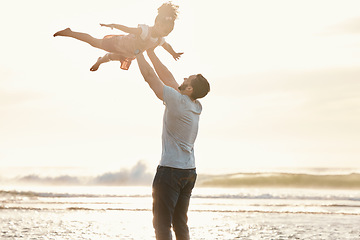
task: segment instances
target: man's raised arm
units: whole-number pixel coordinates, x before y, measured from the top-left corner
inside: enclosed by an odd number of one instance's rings
[[[145,80],[149,85],[156,95],[160,100],[163,100],[163,92],[164,84],[158,77],[153,69],[145,59],[142,52],[141,54],[136,55],[137,60],[140,71]]]
[[[174,78],[172,74],[167,68],[159,59],[154,52],[154,49],[150,49],[146,51],[154,67],[157,74],[163,83],[168,86],[173,88],[178,91],[179,91],[178,86],[179,88],[179,85]]]

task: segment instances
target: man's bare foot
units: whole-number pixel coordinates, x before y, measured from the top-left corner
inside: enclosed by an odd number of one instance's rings
[[[102,60],[101,62],[102,57],[99,57],[97,61],[90,69],[90,71],[97,71],[100,65],[101,63],[102,65]]]
[[[66,28],[66,29],[56,32],[53,36],[55,37],[58,36],[68,36],[69,33],[72,32],[70,28]]]

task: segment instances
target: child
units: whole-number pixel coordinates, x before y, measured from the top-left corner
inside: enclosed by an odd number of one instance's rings
[[[177,17],[177,13],[178,6],[174,5],[170,2],[164,4],[158,8],[158,14],[155,20],[154,26],[150,27],[139,23],[138,28],[132,28],[117,24],[101,24],[99,25],[118,29],[129,34],[125,35],[108,35],[101,39],[94,38],[88,34],[79,32],[74,32],[69,28],[59,31],[54,34],[54,37],[61,36],[71,37],[87,43],[94,47],[110,52],[104,56],[99,58],[95,64],[91,67],[90,71],[96,71],[100,65],[111,60],[116,60],[121,62],[121,68],[127,70],[132,60],[135,59],[135,54],[160,45],[173,56],[176,61],[184,53],[176,53],[172,48],[170,44],[166,43],[164,37],[168,35],[174,28],[174,22]]]

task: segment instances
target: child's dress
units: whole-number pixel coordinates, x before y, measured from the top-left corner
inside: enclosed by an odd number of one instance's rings
[[[165,39],[163,37],[159,38],[151,38],[149,30],[149,26],[144,24],[139,24],[138,26],[142,31],[139,37],[133,34],[123,35],[108,35],[103,38],[102,45],[103,49],[109,52],[115,53],[120,55],[124,57],[124,58],[133,59],[135,58],[135,51],[138,50],[142,52],[150,48],[163,45],[165,43]]]

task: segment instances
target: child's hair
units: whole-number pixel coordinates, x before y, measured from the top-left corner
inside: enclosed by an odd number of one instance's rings
[[[191,97],[194,99],[202,98],[206,96],[210,90],[210,85],[208,81],[200,74],[197,74],[195,80],[194,78],[191,82],[191,86],[193,87],[193,91]]]
[[[178,15],[178,10],[179,6],[175,5],[170,1],[161,5],[158,9],[158,14],[155,21],[172,22],[174,22],[176,19]]]

